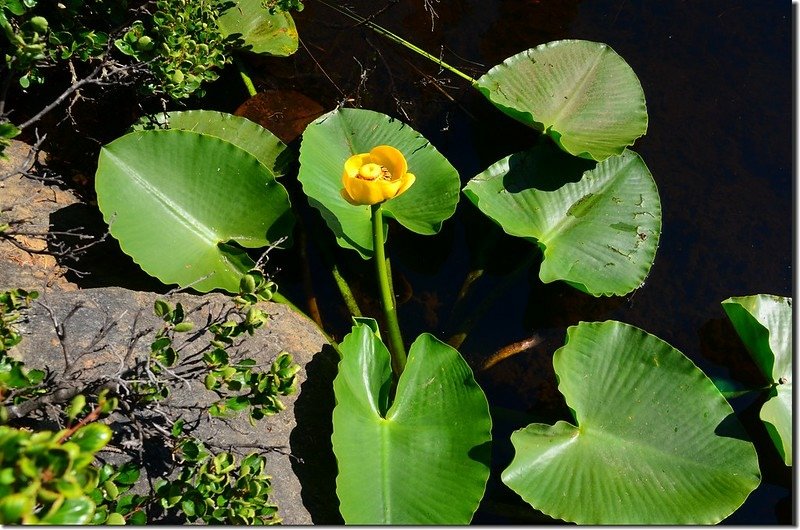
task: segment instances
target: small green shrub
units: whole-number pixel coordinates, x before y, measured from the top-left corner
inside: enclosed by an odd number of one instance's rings
[[[149,92],[162,90],[174,99],[183,99],[195,93],[203,96],[202,83],[216,80],[219,75],[217,71],[232,61],[226,50],[227,40],[218,29],[217,20],[219,12],[231,4],[225,0],[158,0],[156,4],[156,10],[149,19],[136,20],[122,38],[115,40],[114,44],[122,53],[137,60],[149,63],[155,77],[153,82],[144,86]]]
[[[147,371],[152,376],[148,381],[131,372],[124,397],[116,397],[106,388],[92,396],[90,384],[67,402],[53,396],[53,382],[46,379],[43,371],[26,369],[23,363],[10,357],[9,350],[23,339],[15,326],[38,293],[17,289],[0,294],[0,424],[9,422],[6,407],[47,394],[67,427],[58,431],[36,430],[0,425],[0,524],[147,524],[150,508],[158,505],[190,520],[216,524],[279,524],[276,506],[269,502],[272,478],[265,473],[266,459],[253,452],[239,461],[230,452],[213,453],[183,429],[184,420],[177,420],[169,433],[160,429],[156,434],[176,457],[176,479],[158,479],[153,490],[145,494],[128,493],[140,476],[140,464],[130,461],[119,466],[98,462],[95,456],[112,440],[112,428],[98,420],[117,410],[121,400],[125,401],[124,409],[145,408],[169,395],[181,349],[172,345],[176,333],[186,333],[194,328],[182,305],[157,300],[153,312],[165,322],[151,343]],[[253,304],[271,297],[275,287],[260,271],[250,271],[225,322],[212,323],[209,328],[214,346],[205,354],[206,384],[213,378],[221,400],[210,407],[209,414],[226,416],[249,407],[250,423],[285,409],[280,397],[296,392],[299,367],[286,352],[280,354],[266,372],[258,371],[252,358],[231,363],[227,349],[240,336],[251,335],[270,318]]]
[[[177,479],[172,481],[162,480],[156,483],[155,492],[165,509],[179,508],[192,521],[202,521],[208,524],[277,524],[282,521],[277,515],[277,506],[269,502],[268,496],[271,491],[271,477],[265,475],[265,459],[257,454],[250,454],[237,463],[236,459],[230,452],[211,453],[196,439],[189,437],[181,437],[178,443],[178,456],[181,460],[183,467]],[[178,423],[173,429],[173,436],[181,436],[182,423]]]

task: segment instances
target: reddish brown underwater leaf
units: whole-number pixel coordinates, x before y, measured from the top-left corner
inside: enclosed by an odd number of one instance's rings
[[[235,115],[247,118],[259,124],[269,130],[287,144],[296,139],[310,122],[323,114],[324,110],[320,104],[299,92],[291,90],[270,90],[257,94],[246,101],[236,109]]]

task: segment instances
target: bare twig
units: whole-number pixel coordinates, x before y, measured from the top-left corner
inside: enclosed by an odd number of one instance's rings
[[[435,19],[439,17],[433,6],[433,2],[439,3],[440,0],[424,0],[424,9],[430,13],[431,23],[431,31],[434,32],[435,23]]]
[[[0,232],[0,238],[7,241],[19,249],[31,254],[48,255],[58,258],[70,258],[78,261],[80,255],[88,249],[105,241],[109,234],[106,232],[98,237],[79,232],[85,227],[78,227],[64,231],[50,231],[46,232],[17,230],[11,229]],[[19,241],[15,236],[37,237],[41,238],[48,244],[48,248],[42,249],[35,249]],[[75,238],[79,240],[93,240],[83,245],[77,246],[68,246],[62,241],[56,239],[58,236]]]
[[[88,76],[75,82],[51,103],[45,107],[32,117],[17,127],[21,130],[23,130],[39,120],[62,103],[76,91],[82,87],[89,84],[98,83],[98,79],[103,73],[106,66],[106,62],[101,62]]]
[[[38,131],[36,131],[36,140],[30,149],[24,160],[19,163],[8,171],[0,175],[0,182],[18,174],[27,174],[34,165],[41,150],[41,146],[48,135],[39,135]]]

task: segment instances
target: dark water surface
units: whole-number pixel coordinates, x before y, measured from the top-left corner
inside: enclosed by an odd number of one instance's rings
[[[663,209],[663,231],[655,263],[645,285],[628,297],[593,298],[560,283],[544,285],[538,280],[538,265],[520,275],[490,305],[461,348],[496,410],[494,470],[487,497],[476,516],[475,523],[546,522],[499,482],[497,475],[513,455],[507,435],[535,418],[550,421],[569,418],[552,373],[552,353],[563,344],[566,328],[581,321],[614,319],[636,325],[674,345],[711,376],[728,376],[757,385],[760,377],[724,315],[719,302],[731,296],[763,293],[792,296],[793,191],[792,168],[792,13],[789,2],[767,1],[641,2],[621,0],[567,1],[528,0],[431,2],[438,16],[433,23],[421,0],[395,2],[349,1],[358,14],[376,14],[374,21],[475,77],[512,54],[551,40],[572,38],[606,42],[634,68],[648,98],[649,130],[633,147],[643,158],[657,182]],[[304,47],[291,59],[254,61],[254,75],[264,88],[295,89],[321,103],[327,112],[339,103],[380,111],[402,119],[424,134],[458,168],[463,183],[502,157],[531,145],[539,135],[505,117],[459,78],[439,71],[435,65],[311,0],[296,18]],[[399,311],[406,341],[427,330],[446,340],[464,315],[485,305],[530,246],[506,236],[464,200],[438,237],[424,237],[392,229],[389,247],[402,304]],[[758,448],[763,475],[762,484],[727,522],[756,524],[793,522],[791,472],[783,466],[757,417],[761,398],[742,398],[733,403]],[[345,311],[316,250],[310,248],[313,277],[323,316],[340,337],[350,326]],[[376,293],[371,266],[349,252],[335,251],[357,293]],[[535,336],[539,344],[481,371],[477,369],[491,354],[506,345]],[[300,261],[291,256],[281,263],[280,285],[301,300]],[[456,315],[451,314],[460,287],[470,269],[486,268]],[[309,233],[325,232],[313,211],[306,216]]]

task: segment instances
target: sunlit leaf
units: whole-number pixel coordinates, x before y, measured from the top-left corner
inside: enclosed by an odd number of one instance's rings
[[[192,110],[160,113],[142,118],[131,128],[135,130],[144,130],[155,125],[165,128],[187,130],[203,134],[214,136],[231,143],[253,155],[265,166],[270,169],[275,177],[279,177],[285,171],[286,145],[268,130],[254,122],[245,118],[222,112],[203,110]]]
[[[456,170],[424,137],[404,123],[386,115],[368,110],[340,108],[319,118],[309,125],[304,133],[300,153],[300,166],[299,179],[311,204],[319,210],[341,246],[357,250],[364,257],[372,256],[373,250],[370,206],[354,206],[345,201],[340,194],[344,162],[353,154],[367,153],[377,145],[390,145],[401,151],[408,163],[408,171],[416,175],[416,182],[401,195],[384,203],[383,208],[385,215],[392,217],[409,230],[424,235],[432,235],[439,231],[444,221],[454,214],[459,197],[460,181]]]
[[[502,481],[539,510],[551,516],[582,524],[715,524],[734,512],[761,481],[757,456],[730,406],[710,380],[685,356],[661,340],[633,326],[611,321],[602,323],[583,323],[569,328],[566,345],[555,352],[553,362],[560,389],[574,415],[575,425],[561,420],[554,425],[532,424],[511,434],[516,456],[502,474]]]
[[[471,370],[457,351],[427,334],[421,335],[410,348],[407,365],[399,381],[394,402],[389,405],[389,390],[392,379],[389,352],[367,324],[357,324],[340,345],[343,356],[334,385],[337,404],[333,413],[333,447],[339,466],[337,489],[342,516],[347,524],[468,524],[483,494],[488,475],[488,446],[490,439],[491,421],[485,396],[474,380]]]
[[[639,80],[629,65],[606,44],[579,40],[563,40],[544,44],[512,56],[490,70],[476,82],[478,89],[501,110],[513,118],[548,134],[562,149],[571,154],[600,161],[610,156],[622,154],[623,150],[646,132],[648,121],[644,94]]]
[[[133,131],[102,148],[96,178],[97,201],[112,234],[119,240],[121,248],[145,270],[165,283],[189,286],[203,293],[218,287],[236,293],[241,277],[255,265],[243,249],[263,247],[291,234],[294,221],[286,191],[274,178],[271,171],[246,151],[217,137],[180,130]]]
[[[221,13],[218,22],[221,32],[226,36],[241,35],[244,41],[242,49],[254,53],[275,56],[288,56],[294,53],[298,47],[298,35],[293,18],[288,12],[277,10],[275,14],[270,14],[263,0],[236,0],[231,7]]]
[[[36,500],[33,496],[23,493],[14,493],[5,496],[0,501],[0,524],[18,524],[23,521],[25,516],[32,514],[34,509]]]
[[[626,150],[622,155],[611,157],[591,168],[581,161],[560,153],[543,144],[530,150],[506,157],[472,179],[464,188],[465,195],[485,214],[501,226],[506,233],[536,242],[543,251],[544,258],[539,275],[544,283],[562,280],[585,292],[595,295],[624,295],[640,286],[647,276],[653,263],[661,232],[661,204],[655,181],[642,160],[636,153]]]
[[[792,466],[792,338],[792,298],[761,294],[742,297],[732,297],[722,302],[723,307],[739,335],[761,371],[774,387],[770,391],[769,399],[762,407],[760,416],[786,465]]]
[[[77,445],[83,451],[93,453],[101,449],[110,441],[113,434],[109,426],[101,423],[93,422],[79,429],[70,437],[69,441]]]
[[[89,523],[92,519],[94,513],[95,507],[94,503],[87,498],[83,498],[67,499],[52,513],[41,519],[40,523],[51,525],[81,525]]]

